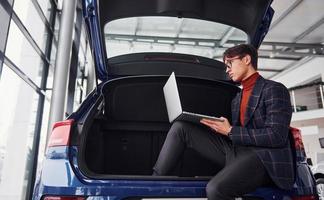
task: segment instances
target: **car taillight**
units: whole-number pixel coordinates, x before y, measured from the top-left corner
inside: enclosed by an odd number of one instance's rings
[[[292,200],[317,200],[318,198],[314,195],[310,195],[308,196],[304,196],[296,197],[292,197]]]
[[[87,198],[85,197],[68,197],[54,196],[47,196],[42,199],[44,200],[84,200]]]
[[[67,146],[69,142],[69,139],[71,128],[72,125],[74,120],[72,119],[68,120],[67,120],[55,123],[49,140],[48,147],[61,146]]]
[[[304,150],[304,145],[302,139],[302,135],[301,130],[293,127],[289,127],[289,130],[293,137],[295,145],[295,149],[298,150]]]

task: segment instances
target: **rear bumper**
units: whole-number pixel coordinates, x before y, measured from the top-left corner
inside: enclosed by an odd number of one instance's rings
[[[35,189],[33,200],[41,200],[42,196],[46,195],[69,196],[86,196],[88,200],[99,200],[110,199],[119,200],[132,197],[139,199],[144,198],[165,198],[169,197],[178,198],[206,198],[205,188],[208,181],[181,181],[159,180],[133,180],[129,179],[117,180],[101,180],[89,179],[86,177],[79,171],[76,160],[76,156],[68,156],[69,154],[76,155],[76,147],[56,147],[49,150],[43,165],[43,169],[38,179]],[[289,198],[293,192],[289,191],[284,191],[279,189],[269,188],[260,188],[247,196],[254,196],[261,197],[265,199],[282,199]]]

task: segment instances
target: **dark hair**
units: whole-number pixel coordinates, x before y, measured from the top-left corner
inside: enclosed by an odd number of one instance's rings
[[[223,54],[223,61],[225,61],[225,58],[232,58],[236,56],[238,56],[241,58],[242,58],[247,55],[249,55],[251,58],[251,63],[254,68],[257,69],[258,55],[256,48],[254,46],[247,44],[241,44],[227,49]]]

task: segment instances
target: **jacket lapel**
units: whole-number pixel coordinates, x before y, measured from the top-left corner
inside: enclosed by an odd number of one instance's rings
[[[239,118],[240,108],[242,92],[241,90],[240,92],[238,92],[236,96],[233,100],[232,103],[232,124],[235,125],[240,126]]]
[[[248,123],[253,115],[254,112],[258,104],[262,91],[263,88],[265,84],[265,80],[264,78],[260,76],[257,80],[253,89],[250,97],[248,101],[248,103],[245,114],[244,119],[244,127]]]

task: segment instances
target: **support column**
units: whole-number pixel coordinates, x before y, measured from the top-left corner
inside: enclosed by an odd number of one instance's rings
[[[53,86],[51,102],[48,130],[47,141],[49,138],[53,125],[55,122],[63,120],[64,116],[64,112],[66,95],[67,89],[68,75],[71,59],[72,37],[76,7],[77,0],[63,0],[62,13],[60,28],[59,32],[58,47],[56,57],[56,62],[55,66]]]

